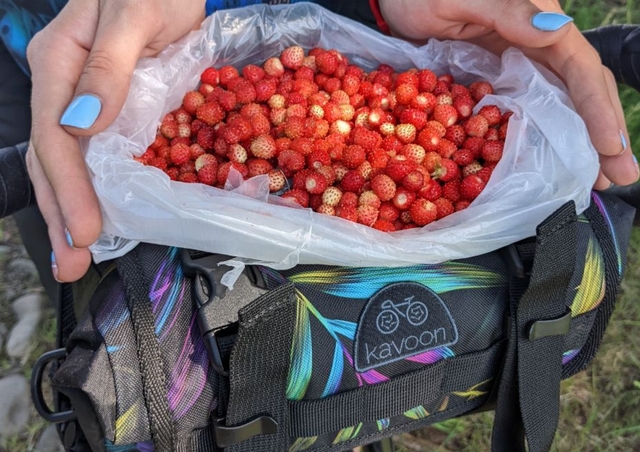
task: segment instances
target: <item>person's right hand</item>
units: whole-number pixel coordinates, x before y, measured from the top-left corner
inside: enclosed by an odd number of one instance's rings
[[[154,55],[198,26],[205,15],[205,0],[69,0],[68,4],[53,21],[33,38],[26,52],[32,74],[32,130],[27,162],[39,206],[47,225],[53,249],[52,270],[58,281],[74,281],[83,276],[90,265],[91,256],[87,247],[97,240],[102,228],[101,211],[79,146],[78,137],[93,135],[104,130],[117,117],[127,97],[131,76],[140,58]]]

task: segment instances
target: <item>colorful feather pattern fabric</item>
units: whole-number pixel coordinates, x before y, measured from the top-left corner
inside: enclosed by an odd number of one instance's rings
[[[597,207],[599,211],[605,220],[614,243],[617,261],[617,264],[619,276],[622,276],[623,270],[623,256],[621,251],[619,247],[619,243],[616,235],[616,231],[613,225],[612,219],[601,197],[594,190],[592,193],[592,199]]]
[[[573,317],[589,312],[598,307],[604,298],[605,294],[605,274],[604,259],[602,251],[598,243],[592,236],[588,242],[582,278],[580,285],[576,289],[576,293],[571,308]]]
[[[289,447],[289,452],[297,452],[306,450],[310,448],[318,439],[317,435],[312,437],[307,437],[297,438],[295,442]]]
[[[353,439],[357,437],[363,425],[362,422],[356,426],[344,428],[339,432],[333,442],[334,445],[342,443]]]

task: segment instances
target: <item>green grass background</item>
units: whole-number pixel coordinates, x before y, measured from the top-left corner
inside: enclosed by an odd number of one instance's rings
[[[557,452],[582,451],[615,452],[640,451],[640,229],[636,228],[633,234],[628,256],[628,265],[622,287],[622,292],[598,355],[587,370],[562,383],[560,422],[552,450]],[[405,435],[397,441],[406,445],[398,447],[400,451],[489,451],[493,414],[481,414],[459,419],[450,420],[415,433],[416,437]],[[640,0],[566,0],[562,2],[566,12],[573,17],[578,27],[583,30],[611,24],[633,23],[640,24]],[[621,86],[620,95],[625,111],[627,125],[635,155],[640,158],[640,94],[630,88]]]

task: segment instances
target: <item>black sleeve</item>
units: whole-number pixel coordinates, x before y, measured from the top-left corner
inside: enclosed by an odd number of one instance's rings
[[[368,26],[378,31],[378,29],[375,18],[369,4],[369,0],[318,0],[317,3],[331,11]]]

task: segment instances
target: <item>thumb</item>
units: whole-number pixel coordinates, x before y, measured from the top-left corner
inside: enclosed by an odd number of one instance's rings
[[[71,134],[83,136],[93,135],[103,130],[113,122],[120,112],[128,94],[132,74],[143,49],[146,45],[146,34],[141,27],[133,24],[127,8],[119,11],[107,6],[113,3],[107,3],[100,17],[94,41],[77,84],[74,97],[59,121]]]
[[[559,11],[543,11],[528,0],[469,0],[465,2],[456,2],[458,19],[470,23],[477,24],[496,31],[501,37],[513,44],[533,48],[540,48],[552,45],[559,41],[569,33],[573,19]]]

